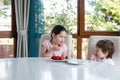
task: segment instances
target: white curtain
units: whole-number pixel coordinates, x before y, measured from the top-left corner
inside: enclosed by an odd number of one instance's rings
[[[15,2],[15,10],[16,18],[17,32],[17,53],[16,57],[28,57],[28,26],[29,14],[30,0],[14,0]]]

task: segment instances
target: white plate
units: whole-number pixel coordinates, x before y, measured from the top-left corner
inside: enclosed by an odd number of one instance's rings
[[[75,59],[70,59],[66,61],[70,64],[74,64],[76,65],[81,64],[85,64],[87,62],[85,60]]]
[[[52,61],[56,61],[61,62],[67,61],[69,59],[57,60],[52,59]]]

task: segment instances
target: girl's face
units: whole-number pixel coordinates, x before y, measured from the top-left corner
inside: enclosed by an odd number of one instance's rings
[[[60,34],[55,35],[54,32],[52,36],[53,38],[53,42],[57,44],[63,44],[65,40],[66,34],[66,32],[65,31],[61,31]]]
[[[108,52],[104,52],[101,50],[102,49],[97,47],[96,50],[96,54],[98,58],[106,58],[106,57],[108,54]]]

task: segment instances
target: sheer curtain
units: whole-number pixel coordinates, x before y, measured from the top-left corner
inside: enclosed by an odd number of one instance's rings
[[[29,24],[29,57],[38,57],[39,56],[39,52],[40,46],[39,45],[41,34],[45,33],[44,32],[44,24],[42,23],[44,23],[43,19],[44,19],[43,15],[44,17],[43,12],[43,1],[41,0],[29,0],[31,1],[30,4],[30,9]]]
[[[17,55],[15,56],[20,57],[28,57],[28,32],[27,34],[28,30],[28,27],[29,13],[30,0],[14,0],[15,2],[15,10],[16,18],[17,32],[17,37],[18,35],[17,40]]]

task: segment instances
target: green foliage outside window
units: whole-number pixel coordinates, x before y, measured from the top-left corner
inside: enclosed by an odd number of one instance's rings
[[[51,7],[50,5],[51,9],[50,7],[50,12],[46,14],[46,12],[44,17],[45,23],[45,27],[47,32],[50,32],[51,30],[54,26],[55,25],[59,24],[64,26],[68,31],[70,34],[72,29],[70,26],[76,26],[77,22],[77,16],[76,18],[77,12],[76,14],[77,10],[77,7],[72,5],[71,3],[73,3],[73,0],[61,0],[65,2],[61,4],[60,2],[60,5],[59,2],[52,0],[50,0],[50,1],[52,5]],[[45,7],[44,10],[47,10]],[[59,5],[58,7],[58,3]]]
[[[11,4],[11,0],[4,0],[4,4],[6,5],[10,5]]]
[[[99,30],[101,28],[103,28],[103,30],[112,31],[116,31],[120,30],[120,0],[88,0],[88,1],[92,8],[93,6],[94,10],[91,14],[91,12],[86,12],[86,14],[90,16],[88,16],[89,18],[87,20],[87,24],[91,24],[90,28],[89,26],[87,30],[92,30],[90,31]]]
[[[4,4],[5,7],[1,7],[0,10],[0,18],[1,16],[5,18],[8,17],[8,16],[5,10],[9,9],[7,8],[9,7],[6,7],[10,5],[11,7],[11,0],[4,0],[4,2],[0,4]]]

